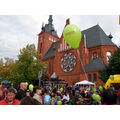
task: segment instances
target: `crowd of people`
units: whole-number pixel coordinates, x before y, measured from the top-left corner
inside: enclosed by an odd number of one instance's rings
[[[14,86],[13,84],[8,86],[6,86],[3,84],[0,85],[0,105],[119,105],[120,103],[120,89],[115,89],[112,85],[110,88],[104,89],[104,87],[101,88],[103,89],[99,89],[99,87],[91,86],[78,86],[80,85],[74,86],[76,85],[70,86],[59,86],[59,87],[56,85],[53,86],[49,85],[41,87],[35,85],[33,91],[29,90],[29,88],[26,84],[25,82],[21,82],[19,86],[19,88]],[[95,96],[97,96],[96,98],[95,100]]]

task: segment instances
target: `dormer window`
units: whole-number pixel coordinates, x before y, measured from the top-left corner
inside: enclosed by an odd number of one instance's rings
[[[99,58],[98,57],[98,56],[97,52],[94,52],[93,55],[93,59]]]

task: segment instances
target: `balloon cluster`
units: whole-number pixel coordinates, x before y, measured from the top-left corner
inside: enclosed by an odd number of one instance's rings
[[[28,86],[29,85],[29,87],[28,87],[31,92],[32,90],[32,93],[34,88],[33,84],[28,85],[30,84],[27,83],[29,82],[25,82],[26,86]]]
[[[100,95],[94,93],[92,96],[93,100],[97,100],[95,101],[99,102],[101,101],[101,99]]]

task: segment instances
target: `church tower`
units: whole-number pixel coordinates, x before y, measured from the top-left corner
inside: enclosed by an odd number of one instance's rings
[[[53,20],[52,15],[49,15],[48,24],[45,24],[45,26],[43,22],[42,26],[41,31],[38,35],[38,51],[41,55],[41,58],[43,58],[43,57],[54,41],[55,42],[59,40],[59,38],[53,24]]]

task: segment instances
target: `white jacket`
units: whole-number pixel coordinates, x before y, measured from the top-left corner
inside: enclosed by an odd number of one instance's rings
[[[35,93],[33,97],[35,99],[42,104],[42,96],[41,96],[36,93]]]

